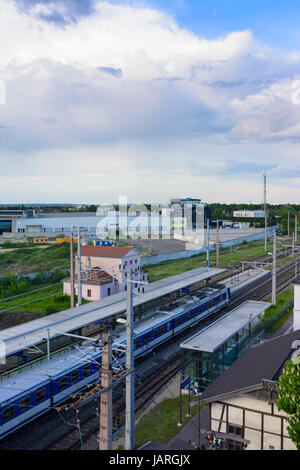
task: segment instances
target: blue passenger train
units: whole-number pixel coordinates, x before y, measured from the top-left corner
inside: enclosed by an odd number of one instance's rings
[[[99,371],[101,364],[101,352],[97,346],[82,346],[56,358],[15,375],[0,382],[0,439],[63,402],[89,385],[99,381]],[[157,347],[184,330],[191,327],[226,305],[230,300],[230,288],[218,284],[213,287],[206,287],[193,294],[177,299],[150,317],[136,323],[134,331],[134,356],[137,358],[147,354]],[[113,346],[113,351],[116,362],[121,365],[125,365],[125,355],[119,347],[126,344],[126,334],[121,330],[118,337]]]

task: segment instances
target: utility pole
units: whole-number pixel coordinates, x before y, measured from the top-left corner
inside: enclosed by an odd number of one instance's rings
[[[78,299],[77,306],[80,306],[82,303],[82,291],[81,272],[81,244],[80,233],[80,229],[78,229],[78,253],[77,262],[78,280]]]
[[[267,252],[267,212],[266,203],[267,195],[266,178],[266,173],[263,173],[264,183],[264,206],[265,224],[265,248],[264,246],[265,252]]]
[[[295,233],[294,231],[295,235],[295,242],[297,242],[297,213],[295,216]]]
[[[207,268],[211,267],[210,266],[210,221],[211,220],[207,219],[207,251]]]
[[[50,328],[48,328],[47,331],[47,360],[50,361]]]
[[[100,421],[99,444],[99,450],[112,450],[112,387],[111,389],[112,381],[112,340],[111,335],[107,335],[102,338],[103,345],[102,352],[101,377],[101,388],[107,388],[108,390],[100,396]]]
[[[135,406],[134,394],[135,396],[134,383],[135,378],[134,369],[133,338],[134,328],[133,298],[132,283],[132,274],[130,269],[127,273],[127,304],[126,339],[126,369],[132,371],[126,378],[126,407],[125,430],[125,450],[134,450],[135,444]]]
[[[290,235],[290,212],[288,212],[288,238]]]
[[[274,231],[273,248],[273,261],[272,280],[272,305],[276,305],[276,259],[277,241],[277,237],[276,230]]]
[[[73,233],[70,237],[70,281],[71,295],[70,299],[71,303],[71,308],[74,308],[75,304],[74,297],[74,263],[73,244]]]
[[[295,253],[295,235],[293,232],[292,239],[292,255],[296,254]]]
[[[219,267],[219,220],[217,220],[216,233],[216,267]]]

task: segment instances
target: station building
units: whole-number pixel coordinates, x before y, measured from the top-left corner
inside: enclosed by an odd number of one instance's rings
[[[202,392],[222,374],[249,348],[263,341],[263,336],[264,330],[262,322],[265,310],[271,305],[267,302],[247,301],[227,314],[223,317],[182,343],[181,345],[182,363],[182,380],[189,379],[190,387]]]

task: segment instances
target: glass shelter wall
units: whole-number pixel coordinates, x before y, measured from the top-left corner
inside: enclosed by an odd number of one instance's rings
[[[198,389],[201,393],[212,383],[248,349],[253,346],[263,341],[262,337],[264,331],[262,323],[262,315],[259,315],[230,337],[215,350],[211,352],[192,349],[182,348],[182,380],[190,376],[191,387]]]

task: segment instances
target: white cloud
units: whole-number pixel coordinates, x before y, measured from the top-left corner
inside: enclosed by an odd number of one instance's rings
[[[233,109],[236,113],[238,124],[232,129],[232,134],[252,137],[271,138],[276,139],[283,138],[287,139],[294,138],[299,140],[300,136],[299,132],[300,126],[300,103],[299,99],[300,91],[300,85],[299,76],[292,79],[285,79],[278,82],[256,94],[247,96],[245,100],[235,99],[232,102]]]
[[[156,184],[156,200],[190,190],[197,196],[199,175],[192,168],[204,168],[209,163],[211,169],[226,169],[226,162],[238,159],[250,161],[252,149],[246,142],[250,139],[290,139],[298,134],[299,109],[290,100],[294,81],[290,79],[278,80],[283,64],[273,60],[275,53],[257,42],[249,30],[239,31],[211,40],[199,37],[178,25],[171,16],[151,8],[98,2],[94,13],[62,27],[35,17],[40,13],[46,15],[53,13],[51,4],[36,7],[28,14],[20,13],[12,0],[0,0],[0,79],[5,80],[7,93],[6,105],[0,107],[0,140],[2,175],[14,184],[11,175],[24,185],[28,194],[41,194],[36,198],[42,201],[46,183],[52,183],[47,195],[76,195],[76,188],[95,195],[99,183],[99,191],[115,193],[134,194],[151,199],[152,189]],[[216,195],[215,182],[220,181],[212,172],[202,177],[202,189],[212,201]],[[287,58],[286,73],[290,74],[299,65]],[[238,190],[248,192],[252,186],[241,183]],[[285,160],[291,161],[295,147],[290,147]],[[258,165],[264,151],[256,149]],[[240,156],[236,155],[239,143]],[[223,189],[218,190],[221,199]],[[269,86],[262,84],[276,82]]]

